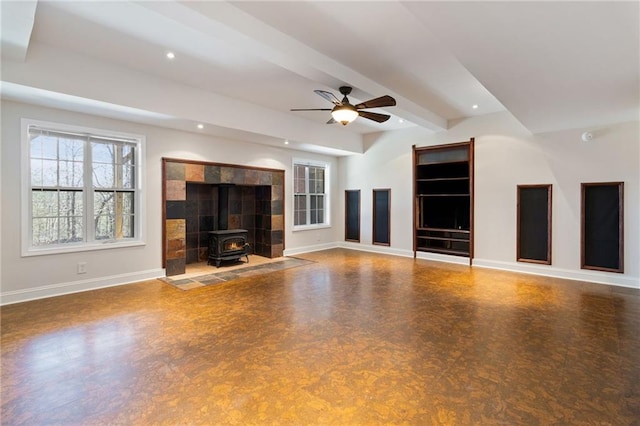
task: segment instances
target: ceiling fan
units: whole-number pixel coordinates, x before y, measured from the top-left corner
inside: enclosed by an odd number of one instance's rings
[[[381,123],[387,121],[390,117],[390,115],[366,111],[362,109],[395,106],[396,102],[394,98],[387,95],[376,98],[354,105],[350,103],[347,97],[352,92],[352,87],[347,86],[343,86],[338,89],[343,96],[341,101],[331,92],[320,90],[314,90],[314,92],[334,104],[334,108],[304,109],[291,109],[291,111],[331,111],[332,118],[326,124],[332,124],[338,122],[344,125],[348,124],[354,120],[359,116]]]

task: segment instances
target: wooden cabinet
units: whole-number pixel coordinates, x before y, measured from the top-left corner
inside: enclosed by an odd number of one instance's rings
[[[414,148],[413,152],[414,166],[414,190],[415,214],[414,253],[420,251],[471,257],[473,256],[473,146],[473,139],[467,142],[432,147]]]

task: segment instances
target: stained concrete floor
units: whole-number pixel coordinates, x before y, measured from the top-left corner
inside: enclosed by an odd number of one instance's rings
[[[157,280],[2,307],[1,423],[5,425],[184,425],[261,424],[278,425],[366,425],[389,424],[443,425],[499,424],[510,425],[627,425],[640,423],[640,291],[629,289],[338,249],[301,255],[316,263],[184,292]]]

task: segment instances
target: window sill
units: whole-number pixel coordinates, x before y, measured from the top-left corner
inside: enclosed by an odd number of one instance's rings
[[[318,224],[316,225],[310,225],[294,226],[293,231],[294,232],[312,230],[322,229],[331,228],[331,224]]]
[[[92,251],[101,250],[143,246],[147,244],[143,241],[137,240],[136,241],[114,242],[104,242],[98,243],[77,245],[65,247],[57,247],[53,248],[49,247],[37,248],[30,248],[23,250],[21,256],[25,257],[71,253]]]

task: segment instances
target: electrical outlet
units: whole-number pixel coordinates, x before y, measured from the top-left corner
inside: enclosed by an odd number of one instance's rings
[[[86,274],[87,272],[87,263],[85,262],[78,262],[77,265],[77,274]]]

